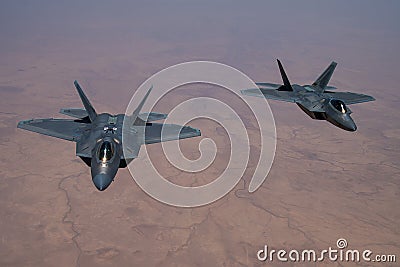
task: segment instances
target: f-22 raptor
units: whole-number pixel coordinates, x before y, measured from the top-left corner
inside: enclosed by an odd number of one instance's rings
[[[337,88],[332,86],[328,86],[329,81],[336,67],[337,63],[333,61],[327,68],[317,79],[312,85],[305,85],[291,84],[280,61],[277,60],[284,85],[271,83],[255,83],[260,89],[249,89],[241,90],[241,94],[253,96],[262,97],[270,99],[296,103],[302,110],[312,118],[318,120],[326,120],[338,127],[348,131],[356,131],[357,127],[350,115],[352,112],[346,105],[354,104],[376,100],[371,96],[349,92],[332,92]]]
[[[142,144],[149,144],[172,140],[201,136],[200,130],[187,126],[173,124],[151,123],[154,121],[165,119],[167,114],[156,113],[152,112],[148,113],[139,113],[152,89],[151,87],[145,96],[138,106],[131,115],[120,114],[116,115],[111,115],[107,113],[97,114],[95,110],[84,93],[77,81],[74,84],[83,103],[85,109],[61,109],[60,113],[76,118],[77,119],[55,119],[51,118],[20,121],[16,127],[65,140],[76,142],[76,155],[80,157],[91,169],[92,180],[97,189],[101,191],[105,190],[112,182],[119,168],[124,168],[132,160],[137,157]],[[132,144],[126,144],[127,152],[123,154],[122,139],[123,123],[130,124],[127,128],[132,136],[128,140],[133,141]]]

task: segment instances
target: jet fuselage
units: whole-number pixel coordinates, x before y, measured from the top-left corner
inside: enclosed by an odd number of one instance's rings
[[[326,120],[336,126],[342,129],[349,131],[355,131],[357,128],[355,123],[350,115],[353,112],[347,107],[343,101],[337,99],[325,97],[323,93],[319,94],[311,90],[310,86],[301,86],[293,83],[292,87],[294,92],[298,93],[298,95],[301,100],[297,104],[303,111],[313,119],[322,120]],[[318,111],[312,111],[315,110],[324,110],[324,112]]]
[[[91,169],[91,174],[92,180],[97,189],[101,191],[105,190],[113,181],[119,168],[124,168],[130,162],[138,156],[142,145],[202,136],[200,130],[189,126],[173,124],[157,123],[153,123],[153,121],[165,120],[168,114],[152,112],[140,113],[142,108],[152,89],[152,85],[139,104],[131,114],[123,114],[113,115],[106,113],[97,113],[84,93],[77,81],[73,82],[82,101],[84,108],[63,108],[59,112],[75,119],[59,119],[49,118],[25,120],[18,122],[18,128],[74,142],[76,143],[76,155],[82,159]],[[124,148],[122,145],[123,130],[125,143]]]
[[[268,99],[276,100],[295,103],[307,114],[312,118],[318,120],[325,120],[342,129],[349,131],[356,131],[357,127],[350,115],[352,112],[346,105],[361,103],[375,100],[372,96],[349,92],[333,92],[337,88],[328,84],[337,64],[334,60],[317,79],[310,85],[305,85],[291,84],[280,61],[277,60],[280,73],[282,78],[283,84],[278,84],[266,82],[256,83],[257,89],[253,88],[241,90],[241,93],[245,95],[260,97]]]
[[[122,136],[122,126],[124,118],[124,114],[112,115],[106,113],[99,114],[90,125],[90,129],[83,133],[82,137],[77,143],[77,155],[81,157],[87,165],[91,167],[91,172],[92,180],[96,187],[101,191],[105,190],[111,183],[113,181],[119,167],[125,167],[126,163],[123,157],[121,144]],[[85,158],[82,154],[91,154],[91,158]]]

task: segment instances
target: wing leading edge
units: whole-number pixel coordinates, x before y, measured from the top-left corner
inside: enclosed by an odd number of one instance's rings
[[[176,140],[200,136],[201,134],[200,130],[188,126],[184,126],[173,124],[151,123],[144,127],[140,126],[136,126],[134,131],[131,133],[127,132],[124,139],[124,155],[123,155],[125,159],[133,159],[137,157],[139,153],[142,144],[151,144],[174,140]]]
[[[88,126],[88,124],[76,122],[77,121],[66,119],[54,119],[51,118],[47,119],[34,119],[30,120],[20,121],[17,126],[19,128],[38,133],[70,141],[77,141],[82,133]]]
[[[333,98],[338,99],[342,101],[347,105],[361,103],[373,101],[375,100],[375,98],[371,96],[367,95],[349,92],[329,92],[327,91],[323,94],[330,97],[331,98]]]
[[[193,128],[189,126],[184,126],[173,124],[169,124],[153,123],[152,125],[146,126],[145,133],[145,144],[150,144],[168,141],[189,138],[194,137],[201,136],[201,132],[199,129]]]

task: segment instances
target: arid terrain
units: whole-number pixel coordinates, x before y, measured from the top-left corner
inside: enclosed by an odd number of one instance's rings
[[[400,35],[397,2],[374,2],[338,1],[334,4],[314,2],[261,4],[198,2],[190,4],[182,1],[155,4],[86,2],[82,3],[56,4],[51,1],[19,2],[7,1],[1,4],[0,83],[0,266],[397,266],[400,259],[400,89],[398,65],[400,61]],[[292,82],[303,84],[312,82],[333,59],[339,63],[330,83],[341,90],[373,95],[377,101],[351,106],[352,116],[358,127],[357,132],[346,132],[326,122],[312,120],[294,104],[269,101],[276,122],[277,142],[275,160],[265,183],[253,194],[246,191],[257,160],[257,131],[250,127],[249,132],[254,139],[249,167],[239,184],[226,196],[212,204],[197,208],[177,208],[160,203],[143,192],[126,169],[120,169],[115,180],[105,192],[98,192],[92,183],[89,168],[76,156],[74,143],[16,129],[18,121],[31,118],[64,117],[56,112],[61,108],[83,106],[72,84],[75,79],[79,81],[98,112],[123,113],[135,89],[151,75],[171,65],[192,60],[218,61],[239,69],[258,82],[281,82],[275,60],[281,58]],[[345,238],[350,249],[369,249],[375,254],[397,254],[397,263],[299,262],[260,262],[256,253],[266,245],[273,249],[314,249],[318,251],[334,247],[338,238]],[[228,164],[229,144],[224,131],[218,124],[199,119],[190,125],[201,129],[203,136],[215,139],[219,149],[216,160],[210,168],[199,174],[189,174],[173,169],[161,154],[159,144],[148,146],[158,168],[175,183],[200,185],[209,182]],[[202,95],[224,99],[224,92],[198,86],[190,86],[171,93],[169,102],[160,103],[157,111],[166,112],[179,100]],[[201,137],[181,141],[183,152],[190,158],[199,157],[198,146]]]

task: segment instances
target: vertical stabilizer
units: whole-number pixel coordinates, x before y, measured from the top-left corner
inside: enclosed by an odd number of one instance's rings
[[[312,84],[316,91],[319,92],[323,92],[328,84],[337,65],[337,63],[333,61],[317,79],[313,84]]]
[[[281,75],[283,81],[283,85],[276,90],[283,91],[293,91],[293,89],[286,74],[282,65],[278,58],[277,60],[278,64]]]
[[[142,108],[148,97],[152,90],[153,86],[152,85],[140,103],[130,116],[131,121],[134,123],[135,123]]]
[[[92,122],[96,119],[97,115],[96,111],[95,110],[84,93],[82,89],[76,80],[75,79],[74,83],[82,102],[89,116],[91,122]]]

